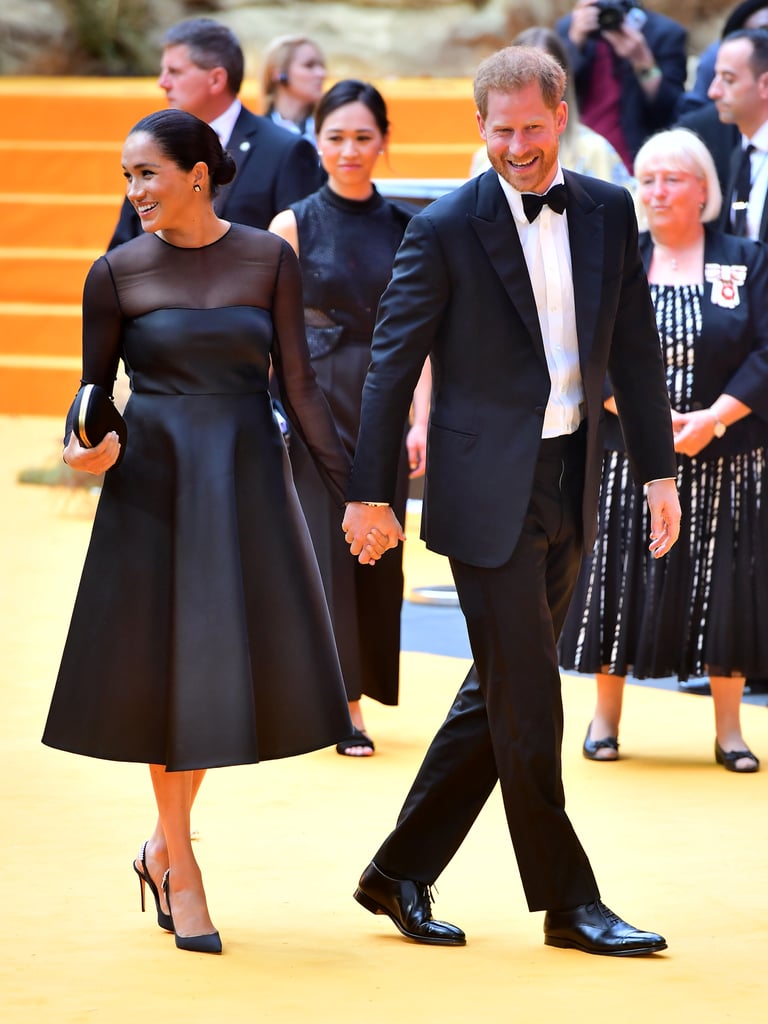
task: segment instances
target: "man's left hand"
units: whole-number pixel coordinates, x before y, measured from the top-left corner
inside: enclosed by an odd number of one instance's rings
[[[647,485],[647,499],[651,515],[651,541],[649,549],[654,558],[659,558],[668,553],[679,537],[681,516],[681,512],[675,480],[669,479],[653,481]]]

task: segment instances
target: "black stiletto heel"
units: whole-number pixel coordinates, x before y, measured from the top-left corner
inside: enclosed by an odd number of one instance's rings
[[[222,953],[222,945],[220,936],[218,931],[211,933],[193,936],[181,936],[175,932],[175,941],[177,948],[184,950],[203,953],[218,954]],[[170,868],[165,872],[162,882],[162,888],[169,906],[171,911],[171,905],[169,889],[169,880]]]
[[[157,920],[159,927],[170,932],[175,931],[171,915],[166,913],[161,909],[159,892],[149,873],[146,862],[146,854],[147,842],[144,842],[138,859],[141,863],[141,868],[137,867],[136,861],[133,862],[133,868],[139,878],[141,905],[141,910],[145,913],[145,885],[149,886],[155,901],[157,913]]]

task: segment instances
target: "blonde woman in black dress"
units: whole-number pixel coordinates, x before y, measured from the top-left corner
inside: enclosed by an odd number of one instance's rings
[[[331,407],[336,426],[351,457],[356,443],[363,385],[370,358],[370,347],[379,299],[389,281],[394,257],[413,210],[383,199],[372,182],[374,167],[387,145],[389,130],[386,106],[381,94],[370,84],[351,79],[338,82],[323,97],[315,113],[318,147],[329,181],[320,190],[277,216],[269,227],[294,246],[302,271],[307,336],[317,377]],[[371,756],[375,746],[365,727],[360,700],[364,694],[390,706],[398,702],[401,606],[403,589],[402,548],[387,555],[374,572],[350,558],[336,512],[302,443],[291,444],[290,452],[296,485],[314,542],[332,616],[354,730],[336,749],[346,756]],[[412,426],[405,424],[395,513],[403,523],[409,477],[424,473],[430,378],[427,366],[414,396]]]
[[[341,515],[349,462],[311,368],[304,334],[299,266],[290,246],[266,231],[228,223],[215,215],[211,198],[234,176],[234,164],[209,126],[186,112],[166,109],[137,123],[122,149],[128,197],[142,221],[144,233],[98,259],[87,276],[83,301],[83,380],[111,391],[120,358],[124,360],[132,386],[125,413],[128,435],[121,461],[117,434],[111,432],[93,448],[82,447],[68,423],[65,462],[82,471],[106,475],[43,740],[50,746],[93,757],[149,764],[159,817],[133,868],[155,898],[159,926],[174,931],[177,947],[216,954],[223,947],[207,908],[202,878],[190,841],[190,810],[207,768],[286,757],[330,745],[350,732],[349,715],[322,583],[291,477],[285,445],[272,411],[267,382],[272,363],[296,432],[304,437]]]
[[[560,643],[561,667],[597,675],[597,705],[584,742],[583,755],[592,760],[616,760],[625,676],[631,671],[636,678],[709,678],[715,713],[715,760],[727,770],[740,773],[757,772],[760,763],[743,738],[740,713],[745,676],[768,676],[768,462],[768,260],[764,249],[753,241],[724,234],[711,226],[721,207],[721,192],[712,158],[699,138],[684,128],[654,135],[638,152],[635,164],[641,218],[650,229],[641,239],[666,364],[678,463],[678,484],[683,515],[680,540],[666,560],[655,561],[644,546],[645,502],[631,477],[612,398],[607,399],[606,451],[602,481],[599,536],[593,554],[585,562]]]

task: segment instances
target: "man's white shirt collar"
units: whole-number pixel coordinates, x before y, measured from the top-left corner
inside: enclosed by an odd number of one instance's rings
[[[517,222],[527,226],[529,222],[523,208],[522,193],[516,189],[499,174],[498,177],[501,187],[506,197],[512,213]],[[558,162],[556,174],[549,187],[558,184],[564,184],[564,177],[562,169]]]
[[[226,148],[231,137],[236,122],[242,109],[242,105],[239,99],[236,98],[228,108],[219,116],[210,122],[210,127],[214,129],[219,137],[223,147]]]

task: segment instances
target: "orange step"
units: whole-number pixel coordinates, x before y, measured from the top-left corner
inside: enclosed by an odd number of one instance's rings
[[[48,355],[53,357],[74,359],[79,363],[81,347],[81,304],[0,302],[0,355],[17,361],[28,357],[41,358]]]
[[[72,248],[25,248],[8,246],[0,248],[0,303],[9,302],[26,303],[44,301],[54,303],[80,303],[85,277],[92,263],[102,252],[101,248],[86,249]]]
[[[148,113],[166,106],[163,94],[153,79],[129,79],[18,77],[0,79],[0,121],[4,138],[36,141],[40,139],[82,141],[104,141],[121,143],[133,124]]]
[[[99,194],[122,194],[125,186],[121,168],[122,141],[102,142],[13,139],[0,139],[0,193]]]
[[[122,195],[82,195],[22,194],[0,193],[0,248],[14,245],[98,249],[104,251],[116,225],[122,200]]]
[[[0,78],[0,122],[4,138],[35,141],[42,139],[54,140],[122,142],[128,131],[142,116],[166,106],[165,98],[154,79],[27,78]],[[393,143],[418,142],[479,144],[471,82],[468,78],[374,80],[387,102]],[[261,109],[258,91],[254,82],[246,82],[241,93],[244,104],[257,112]]]
[[[79,367],[62,366],[52,361],[31,365],[17,366],[7,363],[0,355],[0,395],[2,399],[0,410],[4,415],[30,415],[61,416],[63,434],[64,417],[79,387],[80,372]]]

